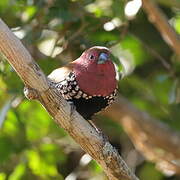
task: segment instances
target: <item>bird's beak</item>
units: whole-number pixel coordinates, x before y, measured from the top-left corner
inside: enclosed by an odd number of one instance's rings
[[[100,53],[97,63],[100,64],[105,64],[106,60],[107,62],[109,58],[109,55],[106,53]]]

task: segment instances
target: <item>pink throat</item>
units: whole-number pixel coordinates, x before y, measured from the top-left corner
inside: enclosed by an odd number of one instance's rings
[[[74,70],[77,82],[81,90],[88,94],[89,95],[93,96],[94,95],[108,96],[109,95],[114,91],[117,85],[117,82],[115,78],[116,75],[115,68],[112,62],[110,61],[104,64],[92,64],[89,66],[85,64],[82,65],[77,63],[75,66]]]

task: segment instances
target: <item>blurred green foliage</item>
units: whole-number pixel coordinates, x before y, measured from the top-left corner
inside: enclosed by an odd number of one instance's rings
[[[137,107],[167,124],[175,130],[180,130],[180,123],[179,119],[180,115],[180,84],[179,80],[180,70],[180,64],[176,56],[163,40],[160,34],[148,20],[146,15],[140,8],[137,14],[132,17],[128,17],[124,10],[128,2],[127,0],[27,0],[0,0],[0,17],[5,21],[15,34],[19,37],[46,74],[50,73],[54,69],[59,66],[65,64],[79,56],[83,50],[94,45],[103,45],[111,48],[117,65],[121,70],[119,59],[124,67],[125,78],[119,82],[119,88],[122,95],[126,97]],[[23,95],[23,84],[10,65],[6,61],[2,55],[0,63],[0,172],[0,180],[48,179],[56,179],[61,180],[68,176],[70,180],[70,176],[79,179],[92,179],[93,176],[97,179],[106,179],[101,169],[92,159],[88,162],[83,159],[83,152],[70,138],[63,129],[59,128],[39,103],[26,100]],[[130,153],[134,148],[121,127],[110,119],[99,116],[98,124],[106,133],[109,137],[111,141],[121,153],[125,149]],[[178,0],[158,0],[159,4],[178,34],[180,32],[180,4]],[[171,179],[175,180],[179,177],[166,177],[157,170],[152,164],[144,160],[140,163],[138,163],[132,168],[136,169],[136,174],[143,180],[160,180]]]

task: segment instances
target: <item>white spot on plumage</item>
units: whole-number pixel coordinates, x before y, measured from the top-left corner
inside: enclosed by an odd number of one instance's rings
[[[81,90],[77,93],[80,95],[84,94],[83,93]]]
[[[71,91],[73,92],[71,93],[76,94],[76,91],[74,90]]]
[[[87,94],[83,93],[82,97],[85,98],[87,97]]]
[[[73,97],[77,99],[81,98],[81,96],[77,94],[77,95]]]
[[[79,86],[76,85],[75,90],[78,91],[79,90]]]

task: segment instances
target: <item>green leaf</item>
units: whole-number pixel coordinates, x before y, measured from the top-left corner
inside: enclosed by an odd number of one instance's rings
[[[37,7],[35,6],[27,6],[24,12],[23,13],[23,21],[27,21],[31,19],[35,14],[37,11]]]
[[[128,49],[131,52],[134,57],[135,63],[137,65],[141,65],[146,61],[148,60],[147,56],[149,55],[147,54],[139,40],[137,39],[133,36],[129,34],[128,35],[127,34],[123,40],[122,40],[120,44],[122,45],[120,46],[124,49]]]
[[[7,137],[0,136],[0,164],[4,163],[6,161],[10,158],[10,155],[14,152],[15,148],[11,139]]]
[[[18,118],[13,110],[12,109],[8,112],[7,116],[7,119],[4,123],[3,130],[5,134],[6,132],[6,135],[8,135],[12,137],[16,136],[17,134],[20,130],[18,119]]]
[[[23,175],[25,174],[26,168],[25,164],[23,163],[21,163],[17,165],[14,170],[9,177],[8,180],[18,180],[22,179]]]
[[[6,180],[6,174],[4,173],[0,173],[0,180]]]
[[[180,16],[177,16],[175,19],[175,24],[174,25],[177,32],[178,33],[180,34]]]
[[[140,179],[145,180],[153,180],[151,179],[156,180],[163,180],[163,176],[162,173],[161,173],[155,169],[154,165],[150,163],[146,163],[141,169],[139,176]]]
[[[57,168],[56,170],[56,165],[54,164],[47,163],[40,155],[37,151],[32,150],[28,150],[30,151],[27,151],[28,164],[30,169],[31,169],[34,174],[40,176],[45,177],[47,175],[54,176],[58,175]]]
[[[97,173],[101,173],[103,170],[100,165],[95,162],[97,161],[92,160],[89,165],[93,171],[95,171]]]

